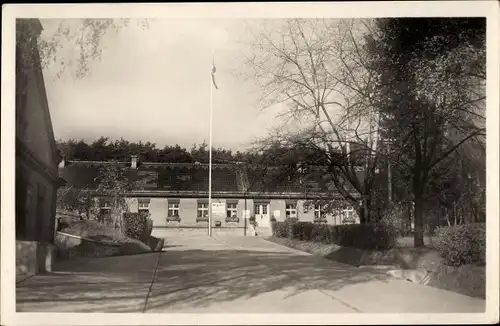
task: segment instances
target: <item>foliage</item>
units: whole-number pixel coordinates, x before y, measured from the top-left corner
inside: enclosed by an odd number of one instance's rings
[[[276,222],[272,224],[273,230],[273,235],[277,237],[285,238],[288,237],[288,231],[289,229],[287,223],[283,222]]]
[[[293,223],[293,234],[300,240],[306,241],[310,241],[312,238],[312,230],[313,232],[315,226],[313,223],[309,222],[295,222],[297,223]]]
[[[194,143],[190,150],[184,148],[179,145],[157,148],[155,143],[149,142],[132,142],[122,139],[113,141],[106,137],[101,137],[91,143],[87,143],[82,140],[77,141],[73,139],[57,141],[58,149],[64,156],[66,160],[105,161],[129,161],[132,154],[138,154],[139,161],[155,162],[162,163],[195,163],[193,162],[208,163],[209,158],[208,153],[207,144],[204,142],[198,145]],[[239,151],[235,152],[222,148],[212,148],[212,159],[213,163],[239,162],[255,162],[259,155],[250,151],[244,152]]]
[[[148,240],[151,236],[153,228],[153,220],[148,216],[146,216],[146,226],[144,229],[144,231],[140,239],[142,242],[147,244],[149,242],[147,242]]]
[[[464,144],[481,139],[485,132],[484,124],[485,76],[485,19],[451,18],[422,18],[414,19],[403,18],[399,19],[377,19],[377,32],[367,37],[370,66],[376,80],[375,99],[381,112],[381,136],[388,141],[390,148],[387,154],[400,179],[402,188],[408,189],[405,200],[413,200],[415,204],[415,246],[423,246],[424,214],[427,208],[437,196],[429,190],[439,187],[442,176],[457,173],[447,168],[456,165],[457,160],[454,155]]]
[[[81,189],[70,186],[65,186],[57,189],[57,201],[56,203],[57,209],[70,211],[75,212],[88,214],[91,199],[87,190],[85,189]]]
[[[226,217],[225,220],[226,223],[239,223],[240,219],[237,217]]]
[[[123,231],[123,217],[122,213],[129,211],[129,206],[126,201],[128,193],[132,190],[143,189],[145,181],[141,180],[137,182],[131,182],[129,179],[128,169],[117,162],[110,162],[110,164],[103,165],[99,169],[97,182],[97,186],[94,193],[102,200],[106,201],[110,204],[111,210],[111,217],[113,225],[121,231]]]
[[[167,216],[166,221],[169,222],[169,221],[174,222],[180,222],[181,220],[180,216],[176,215],[178,216]],[[205,217],[197,217],[196,220],[196,222],[203,221],[208,221],[208,217],[204,218]]]
[[[407,209],[405,205],[399,204],[394,204],[387,208],[384,212],[382,217],[380,221],[380,227],[384,228],[385,230],[395,238],[405,236],[409,233],[410,229],[409,221],[409,216],[407,216]]]
[[[87,220],[80,220],[76,221],[72,221],[60,230],[62,232],[74,235],[97,240],[110,240],[123,241],[125,238],[125,236],[116,230],[104,224],[97,221]]]
[[[145,233],[148,227],[147,217],[144,214],[128,212],[123,214],[123,218],[125,233],[128,237],[139,240],[142,240]]]
[[[436,242],[435,246],[438,251],[447,265],[455,266],[459,266],[473,263],[484,264],[486,257],[486,225],[483,223],[472,223],[474,224],[469,224],[446,227],[439,228],[436,232]]]
[[[286,237],[292,239],[298,239],[306,241],[320,242],[326,244],[336,244],[342,246],[353,247],[363,249],[389,249],[395,246],[397,238],[394,232],[388,232],[387,228],[383,227],[379,224],[362,224],[340,225],[334,225],[316,224],[309,222],[303,222],[293,223],[285,221],[286,222],[276,222],[273,231],[273,235],[277,237]]]
[[[131,19],[100,19],[88,18],[86,19],[16,19],[16,44],[20,49],[22,55],[19,59],[25,67],[31,67],[34,61],[33,53],[39,53],[42,68],[52,68],[55,73],[55,78],[59,78],[67,69],[72,69],[71,73],[78,78],[84,78],[90,71],[90,64],[96,60],[101,60],[104,48],[102,43],[109,31],[117,32],[130,26]],[[142,29],[148,29],[148,20],[140,19],[134,22]],[[43,24],[43,31],[40,35],[41,28]]]

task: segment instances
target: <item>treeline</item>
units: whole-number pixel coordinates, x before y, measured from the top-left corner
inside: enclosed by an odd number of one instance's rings
[[[205,163],[209,161],[209,150],[208,145],[204,142],[200,144],[195,144],[189,149],[182,147],[177,144],[173,146],[165,146],[159,149],[154,142],[133,142],[123,139],[113,141],[108,137],[103,136],[98,139],[90,143],[80,140],[71,139],[66,141],[60,140],[57,143],[59,150],[66,160],[99,161],[108,161],[113,160],[122,161],[126,161],[130,160],[131,155],[138,155],[141,161],[168,163],[191,163],[196,162]],[[213,162],[224,162],[247,161],[252,159],[255,155],[249,151],[243,152],[240,151],[234,152],[228,149],[220,148],[213,148],[212,154],[213,158]]]
[[[97,161],[129,161],[132,155],[138,155],[140,161],[160,163],[192,163],[196,162],[209,163],[209,148],[207,143],[193,144],[189,150],[177,144],[173,146],[168,145],[158,149],[155,143],[149,141],[145,142],[133,142],[123,139],[113,141],[108,137],[103,136],[90,143],[80,140],[71,139],[66,141],[62,140],[57,141],[58,149],[66,160]],[[212,149],[212,163],[219,163],[244,162],[257,164],[261,163],[279,165],[289,165],[301,162],[309,164],[325,164],[324,160],[315,153],[304,149],[275,145],[270,147],[260,148],[254,148],[244,151],[234,151],[220,147]]]

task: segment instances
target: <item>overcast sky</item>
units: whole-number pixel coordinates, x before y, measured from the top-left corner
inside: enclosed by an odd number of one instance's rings
[[[244,21],[226,20],[209,21],[197,20],[164,20],[149,21],[149,29],[142,30],[134,24],[116,33],[108,33],[102,41],[103,49],[102,61],[92,62],[90,74],[82,79],[76,79],[69,69],[60,79],[54,79],[54,68],[47,69],[44,73],[52,121],[56,138],[66,140],[71,138],[92,141],[100,136],[107,136],[113,139],[122,138],[133,141],[149,141],[157,143],[157,147],[179,144],[186,147],[209,140],[209,101],[210,73],[212,62],[209,32],[213,30],[225,30],[225,42],[215,50],[216,78],[220,90],[214,90],[214,112],[213,145],[234,149],[244,149],[253,138],[266,135],[267,129],[275,125],[274,111],[260,111],[257,100],[256,87],[234,76],[230,71],[241,69],[241,47],[236,43],[244,34]],[[45,36],[52,34],[59,21],[43,21]],[[67,56],[71,49],[63,46],[60,53]]]

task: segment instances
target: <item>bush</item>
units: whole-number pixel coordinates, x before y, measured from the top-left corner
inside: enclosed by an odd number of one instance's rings
[[[313,232],[315,226],[313,223],[309,222],[295,222],[297,223],[293,223],[293,230],[292,228],[293,236],[294,238],[298,238],[300,240],[310,241],[312,238],[312,230]]]
[[[443,259],[445,264],[452,266],[459,266],[472,263],[483,264],[485,263],[486,240],[486,225],[483,223],[472,223],[474,224],[469,224],[445,227],[438,228],[436,231],[436,242],[435,246],[439,253]]]
[[[148,240],[152,233],[153,227],[153,222],[151,218],[147,217],[146,220],[146,226],[144,229],[144,231],[141,237],[141,241],[145,243],[147,243]]]
[[[383,212],[382,218],[380,220],[380,226],[385,227],[387,232],[391,234],[395,237],[400,237],[408,235],[411,227],[409,221],[409,217],[407,216],[406,207],[400,204],[394,204]]]
[[[353,247],[363,249],[373,249],[382,250],[389,249],[395,246],[396,242],[396,239],[392,233],[388,231],[387,227],[380,224],[351,224],[347,225],[327,226],[332,228],[330,238],[327,238],[327,241],[331,241],[335,244],[342,246]]]
[[[277,237],[284,238],[288,237],[288,226],[286,222],[276,222],[272,224],[273,230],[272,228],[273,234],[273,235]]]
[[[139,240],[141,240],[145,231],[147,228],[147,218],[144,214],[127,212],[123,214],[123,219],[124,223],[125,233],[128,237]]]
[[[75,221],[61,229],[60,231],[66,233],[78,236],[97,240],[101,239],[114,240],[121,240],[125,239],[125,236],[111,226],[104,224],[94,220],[83,220],[81,221]]]
[[[354,247],[364,249],[389,249],[395,246],[397,238],[392,230],[387,226],[380,224],[367,224],[333,225],[316,224],[309,222],[296,222],[287,221],[283,222],[276,222],[273,231],[273,235],[277,237],[303,240],[308,241],[320,242],[326,244],[336,244],[342,246]]]

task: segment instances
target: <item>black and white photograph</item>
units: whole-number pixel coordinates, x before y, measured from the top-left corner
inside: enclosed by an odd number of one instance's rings
[[[498,323],[499,294],[498,275],[499,6],[495,1],[416,2],[244,3],[5,5],[2,15],[2,325],[176,324],[287,324]]]

